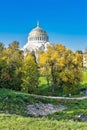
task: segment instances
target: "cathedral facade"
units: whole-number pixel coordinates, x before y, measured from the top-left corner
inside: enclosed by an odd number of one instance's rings
[[[83,68],[86,69],[87,69],[87,52],[83,53]]]
[[[24,47],[23,48],[24,53],[28,53],[26,52],[30,51],[42,50],[45,51],[48,44],[49,46],[50,44],[48,35],[44,29],[39,26],[39,23],[37,23],[37,26],[33,29],[31,31],[28,36],[28,41]]]

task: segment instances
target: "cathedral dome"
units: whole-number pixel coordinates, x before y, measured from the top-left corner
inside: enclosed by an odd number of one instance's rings
[[[37,27],[33,29],[32,30],[29,34],[28,41],[36,42],[37,41],[42,42],[40,41],[48,42],[48,36],[45,30],[38,25],[40,24],[37,24]]]
[[[28,36],[28,42],[24,45],[23,50],[25,55],[26,55],[28,51],[35,51],[36,53],[37,50],[41,50],[45,51],[47,47],[47,45],[50,45],[48,38],[48,35],[44,29],[39,26],[39,23],[37,23],[37,26],[31,30],[31,31]]]

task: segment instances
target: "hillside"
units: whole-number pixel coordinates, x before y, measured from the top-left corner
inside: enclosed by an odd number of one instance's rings
[[[24,129],[27,130],[38,130],[38,128],[42,130],[57,130],[57,127],[59,130],[64,129],[62,130],[72,129],[72,128],[76,130],[78,128],[81,130],[84,128],[84,130],[86,130],[87,124],[87,123],[80,123],[79,115],[84,115],[85,118],[87,115],[87,100],[83,100],[79,101],[75,100],[55,99],[46,99],[38,97],[34,95],[31,96],[31,95],[23,93],[13,91],[4,89],[0,89],[0,122],[3,122],[1,123],[0,124],[0,129],[8,130],[13,129],[17,130],[15,129],[19,128],[19,130],[26,128]],[[49,103],[55,105],[63,105],[67,107],[68,108],[62,111],[59,111],[53,114],[50,114],[46,116],[42,116],[35,118],[34,116],[27,113],[27,107],[29,104],[33,104],[38,103],[40,102],[45,104]],[[77,122],[78,120],[78,124]]]

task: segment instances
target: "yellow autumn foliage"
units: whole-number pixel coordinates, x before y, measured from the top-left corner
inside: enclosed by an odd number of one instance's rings
[[[57,82],[57,86],[60,86],[61,84],[61,88],[63,86],[68,86],[68,88],[70,91],[72,87],[73,89],[76,85],[77,84],[81,81],[82,77],[82,56],[81,54],[72,52],[70,49],[68,49],[64,46],[60,44],[55,44],[57,45],[49,46],[47,47],[47,51],[38,54],[38,62],[40,67],[43,68],[44,71],[47,71],[43,73],[46,75],[49,73],[49,74],[51,78],[53,90],[54,89]]]

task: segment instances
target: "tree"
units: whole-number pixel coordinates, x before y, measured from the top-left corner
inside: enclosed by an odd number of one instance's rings
[[[77,50],[76,53],[83,54],[82,50]]]
[[[4,44],[5,43],[0,42],[0,53],[5,49]]]
[[[68,95],[70,93],[75,93],[76,90],[76,86],[79,84],[82,79],[82,54],[77,53],[73,53],[71,50],[67,50],[67,54],[65,58],[67,61],[65,65],[65,68],[63,70],[62,72],[61,70],[60,77],[62,77],[63,87],[63,89],[66,95]]]
[[[35,60],[35,57],[29,53],[28,53],[24,60],[22,68],[22,82],[21,87],[22,85],[22,91],[25,91],[30,93],[35,92],[36,86],[37,88],[39,81],[38,83],[39,79],[39,73],[37,64]]]
[[[12,41],[14,42],[10,43],[8,48],[12,49],[13,50],[18,50],[19,48],[19,42],[17,41]]]
[[[23,59],[23,55],[21,51],[17,48],[20,48],[17,46],[15,47],[13,43],[9,45],[11,46],[7,48],[2,51],[2,58],[0,59],[1,61],[1,68],[0,83],[0,87],[3,87],[12,89],[17,90],[21,90],[21,67]]]
[[[65,47],[61,45],[56,45],[52,46],[49,46],[47,47],[47,51],[43,52],[41,52],[39,56],[38,61],[41,67],[44,67],[42,68],[48,70],[46,68],[50,68],[48,69],[50,71],[48,72],[47,70],[47,75],[49,73],[50,75],[52,83],[52,93],[54,96],[54,92],[56,84],[56,78],[55,74],[56,76],[56,71],[54,70],[58,69],[59,60],[61,56],[63,53],[61,52],[64,51],[65,51]],[[60,53],[58,55],[58,49]],[[61,50],[62,47],[62,51]]]
[[[41,68],[41,70],[46,70],[46,74],[49,74],[51,78],[52,84],[52,94],[54,94],[55,89],[56,85],[57,87],[61,87],[65,93],[66,89],[67,91],[67,93],[72,92],[74,89],[77,83],[78,84],[81,80],[81,76],[82,72],[81,74],[82,64],[82,55],[78,54],[79,53],[74,53],[70,50],[68,49],[64,46],[60,44],[57,44],[53,46],[48,46],[47,49],[47,51],[43,52],[39,52],[38,62]]]

